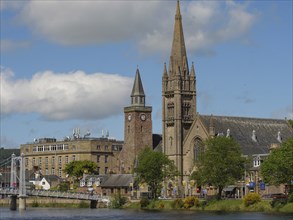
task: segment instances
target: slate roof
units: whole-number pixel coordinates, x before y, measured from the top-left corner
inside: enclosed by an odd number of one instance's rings
[[[43,175],[42,177],[46,179],[49,183],[56,182],[58,182],[62,180],[59,176],[55,175]]]
[[[230,136],[239,143],[243,154],[245,155],[260,154],[267,154],[272,144],[280,144],[277,138],[279,131],[283,142],[284,141],[293,136],[293,130],[290,126],[286,120],[276,119],[270,119],[250,118],[240,117],[218,116],[213,116],[199,115],[208,131],[211,121],[212,116],[212,123],[214,126],[216,135],[219,134],[226,136],[228,128],[230,131]],[[252,136],[254,130],[258,141],[253,141]]]
[[[111,174],[101,183],[101,187],[110,188],[128,187],[129,187],[130,183],[133,183],[134,179],[133,175],[131,174]]]
[[[161,147],[162,143],[162,135],[160,134],[152,134],[153,146],[153,150],[156,151],[162,152],[162,145]]]

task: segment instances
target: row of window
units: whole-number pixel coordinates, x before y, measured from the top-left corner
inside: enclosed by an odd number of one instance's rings
[[[59,151],[68,150],[69,148],[68,144],[58,144],[56,145],[47,145],[37,146],[33,146],[33,152],[39,152],[54,151]]]
[[[104,162],[107,163],[108,163],[109,159],[109,157],[110,156],[106,155],[104,157]],[[101,162],[101,159],[102,155],[97,155],[97,163]]]
[[[68,164],[69,162],[69,160],[71,161],[75,161],[77,156],[73,155],[71,157],[71,160],[69,156],[59,156],[45,157],[44,160],[45,165],[48,166],[50,159],[51,164],[54,165],[55,165],[57,159],[59,165],[61,165],[63,160],[64,160],[65,164]],[[39,165],[37,166],[42,166],[43,158],[41,157],[37,158],[33,157],[32,160],[32,165],[34,166]],[[25,165],[28,166],[29,164],[29,160],[27,157],[25,160]]]
[[[104,169],[104,174],[108,174],[109,170],[108,166],[107,168],[106,166]],[[100,167],[97,167],[97,175],[98,175],[102,174],[99,172],[101,171]]]
[[[41,170],[41,173],[45,175],[59,175],[57,176],[62,177],[62,169],[60,166],[58,169],[58,174],[57,172],[57,168],[55,172],[55,168],[53,168],[52,167],[51,172],[50,174],[49,169],[45,169],[44,172]]]

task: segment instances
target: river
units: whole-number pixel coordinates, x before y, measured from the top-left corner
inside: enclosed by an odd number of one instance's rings
[[[259,220],[293,220],[293,214],[271,214],[250,212],[228,213],[206,212],[182,211],[151,211],[135,210],[121,209],[123,210],[115,209],[69,209],[61,208],[63,209],[55,208],[29,208],[25,211],[22,212],[18,211],[12,211],[8,208],[0,207],[0,220],[18,219],[25,220],[35,219],[39,220],[60,219],[76,220],[113,219],[117,220],[122,219],[133,219],[137,220],[144,219],[160,220],[179,219],[181,220],[186,219],[213,220]]]

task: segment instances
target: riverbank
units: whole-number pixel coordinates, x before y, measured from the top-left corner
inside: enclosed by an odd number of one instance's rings
[[[198,206],[193,206],[189,208],[185,208],[180,204],[174,200],[155,200],[157,201],[152,201],[143,209],[152,210],[181,210],[200,211],[232,212],[259,212],[274,213],[278,212],[285,213],[293,213],[293,203],[288,203],[284,205],[280,205],[273,208],[271,205],[269,200],[259,202],[255,204],[249,206],[245,206],[243,200],[227,200],[213,201],[209,202],[201,201]],[[141,205],[139,201],[128,203],[123,208],[132,209],[140,209]]]
[[[180,200],[150,200],[148,205],[143,208],[143,210],[188,210],[192,211],[223,212],[249,212],[282,213],[293,213],[293,203],[288,203],[284,205],[279,205],[273,208],[270,203],[270,200],[264,200],[255,204],[245,207],[243,200],[226,200],[214,201],[206,202],[202,200],[198,205],[187,208],[180,204]],[[61,199],[52,198],[32,197],[28,197],[26,203],[28,207],[53,208],[90,208],[90,201]],[[140,201],[136,200],[137,201],[130,201],[123,206],[122,209],[129,209],[138,210],[142,209]],[[0,207],[9,207],[9,198],[0,199]]]

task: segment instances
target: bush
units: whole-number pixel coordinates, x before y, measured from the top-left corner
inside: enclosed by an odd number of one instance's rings
[[[125,197],[121,196],[121,194],[115,194],[113,197],[112,201],[111,202],[111,206],[109,207],[114,208],[122,208],[124,204],[125,205],[127,203],[128,199]]]
[[[78,204],[78,208],[89,208],[89,204],[87,202],[83,201],[82,201]]]
[[[184,201],[183,203],[182,199],[178,198],[174,200],[171,205],[173,209],[179,209],[183,207],[184,205]]]
[[[249,194],[245,196],[244,201],[245,206],[247,207],[251,205],[255,204],[261,201],[261,198],[259,194],[255,193],[249,193]]]
[[[293,192],[289,194],[288,197],[288,203],[293,203]]]
[[[35,199],[32,203],[32,207],[39,207],[39,204]]]
[[[165,206],[164,203],[160,202],[162,203],[159,203],[159,209],[164,209]]]
[[[148,206],[150,202],[148,198],[143,198],[140,200],[140,204],[141,208],[144,208]]]
[[[186,197],[184,200],[184,208],[188,209],[189,208],[194,207],[192,206],[199,207],[199,200],[195,197]]]

